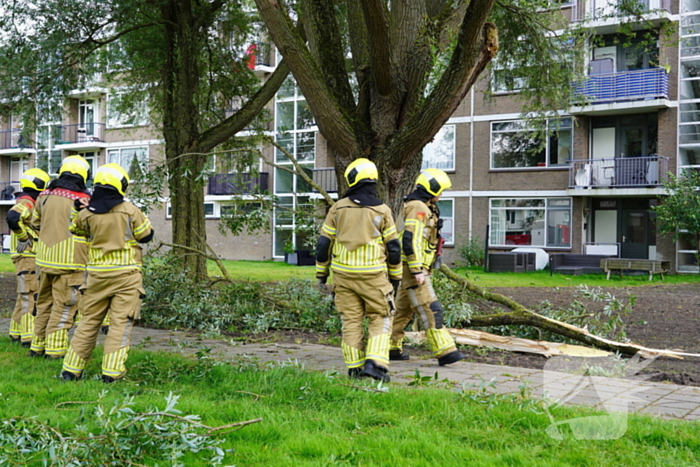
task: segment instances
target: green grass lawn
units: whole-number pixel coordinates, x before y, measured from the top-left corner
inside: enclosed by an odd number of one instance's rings
[[[4,336],[0,341],[0,357],[3,362],[3,376],[0,380],[0,419],[35,416],[40,426],[50,426],[43,438],[62,436],[64,446],[71,438],[83,443],[96,438],[101,453],[120,443],[129,448],[131,438],[139,436],[144,456],[112,465],[174,465],[164,459],[171,449],[160,450],[145,442],[155,434],[169,432],[165,422],[175,423],[179,420],[166,418],[139,435],[135,423],[127,423],[119,439],[115,425],[118,414],[106,415],[115,403],[133,397],[133,404],[128,410],[139,413],[162,410],[169,392],[180,396],[176,409],[181,411],[180,417],[193,414],[201,416],[201,421],[212,428],[262,417],[262,421],[218,437],[225,442],[219,447],[230,451],[221,465],[258,466],[463,466],[535,466],[539,467],[588,466],[696,466],[700,461],[700,443],[695,422],[670,421],[644,416],[630,416],[627,433],[617,440],[575,440],[569,432],[561,442],[544,433],[552,421],[539,405],[526,399],[488,398],[478,391],[460,394],[449,386],[408,387],[389,384],[387,392],[379,391],[371,383],[351,381],[344,376],[304,371],[292,365],[263,366],[243,360],[236,364],[216,364],[206,359],[198,361],[170,354],[133,350],[130,357],[128,379],[108,386],[93,377],[99,373],[99,362],[93,358],[86,371],[86,380],[67,383],[57,379],[61,362],[26,358],[26,350],[12,344]],[[0,423],[0,456],[16,453],[20,435],[6,423]],[[551,413],[556,421],[596,414],[590,409],[558,408]],[[210,465],[211,452],[187,453],[180,461],[185,466]],[[18,456],[4,465],[41,465],[37,457]],[[182,427],[170,443],[181,443]],[[60,456],[63,462],[76,453],[75,449]],[[25,432],[20,443],[29,443]],[[129,414],[144,421],[148,417]],[[97,413],[99,399],[103,412]]]
[[[485,273],[482,268],[455,268],[457,272],[463,275],[467,274],[477,285],[484,287],[563,287],[583,285],[603,287],[623,287],[646,286],[664,284],[700,283],[700,274],[690,274],[666,275],[663,282],[659,275],[655,275],[653,281],[648,281],[647,275],[626,276],[620,277],[613,275],[610,280],[606,280],[604,274],[593,275],[571,276],[560,274],[549,275],[548,270],[524,273]],[[293,278],[309,279],[313,280],[315,276],[315,268],[311,266],[296,266],[277,261],[234,261],[224,260],[222,261],[231,277],[237,280],[243,280],[269,282],[289,280]],[[8,254],[0,254],[0,272],[14,272],[14,268]],[[214,262],[208,261],[208,269],[210,276],[218,276],[222,274]]]

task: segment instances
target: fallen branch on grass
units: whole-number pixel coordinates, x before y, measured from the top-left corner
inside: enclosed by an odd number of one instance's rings
[[[491,292],[476,285],[464,277],[460,276],[443,264],[439,270],[448,278],[462,285],[472,293],[484,299],[505,306],[512,311],[483,315],[473,316],[463,323],[471,327],[480,327],[510,325],[520,325],[531,326],[560,335],[597,348],[622,354],[630,357],[638,353],[645,358],[660,356],[679,358],[687,356],[700,358],[700,354],[694,354],[671,350],[654,349],[631,343],[618,342],[591,334],[587,329],[546,317],[528,309],[519,303],[503,295]]]

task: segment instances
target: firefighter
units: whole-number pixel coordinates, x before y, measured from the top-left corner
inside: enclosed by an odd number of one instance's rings
[[[37,197],[46,187],[50,180],[50,176],[41,169],[34,168],[25,171],[20,180],[20,186],[22,191],[17,198],[16,204],[9,210],[6,220],[11,231],[11,256],[17,276],[17,298],[10,326],[9,334],[13,341],[21,342],[22,346],[29,347],[33,336],[35,296],[37,288],[37,280],[35,258],[36,233],[28,227],[33,212]]]
[[[148,219],[137,207],[123,198],[130,181],[127,172],[118,164],[110,163],[99,168],[95,174],[93,195],[87,208],[81,211],[69,229],[77,235],[87,237],[90,243],[90,260],[87,266],[87,280],[81,304],[82,318],[77,327],[63,362],[62,378],[67,381],[80,379],[94,348],[103,321],[108,311],[111,317],[109,332],[105,339],[102,366],[102,380],[108,384],[124,377],[134,321],[139,318],[141,302],[144,296],[142,281],[142,255],[140,243],[146,243],[153,238],[154,232]]]
[[[388,373],[389,361],[389,344],[392,316],[394,312],[393,291],[400,281],[401,275],[400,245],[391,211],[378,197],[376,190],[378,172],[376,166],[368,159],[357,159],[348,166],[345,175],[349,188],[343,197],[330,208],[322,227],[316,250],[316,276],[321,287],[325,288],[329,270],[333,272],[333,287],[335,295],[335,306],[342,316],[342,349],[349,376],[356,378],[367,377],[386,382],[391,381]],[[366,345],[362,324],[364,316],[369,318],[369,335]]]
[[[440,231],[442,224],[437,203],[443,191],[450,188],[452,184],[447,174],[441,170],[429,168],[421,172],[417,178],[415,190],[406,197],[403,210],[404,228],[401,234],[403,269],[402,283],[396,300],[397,312],[393,323],[390,352],[390,360],[407,360],[411,357],[402,350],[404,330],[415,314],[419,315],[431,350],[441,366],[454,363],[464,358],[463,354],[457,349],[454,340],[443,324],[443,310],[431,283],[431,269],[438,267],[435,261],[440,259],[436,252],[441,243]]]
[[[36,306],[37,313],[35,321],[34,334],[29,354],[33,357],[44,355],[45,358],[56,359],[63,357],[68,349],[68,330],[72,327],[78,307],[80,294],[79,290],[84,281],[84,272],[88,253],[87,240],[83,237],[74,235],[68,230],[71,220],[77,215],[79,207],[87,203],[89,196],[85,186],[90,174],[90,167],[87,161],[80,156],[70,156],[64,159],[59,169],[59,177],[51,182],[38,198],[30,226],[38,233],[38,243],[36,263],[40,271],[40,276]]]

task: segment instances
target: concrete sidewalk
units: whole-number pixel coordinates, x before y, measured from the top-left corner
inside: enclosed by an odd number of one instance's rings
[[[700,387],[684,386],[631,379],[610,378],[552,371],[462,362],[439,368],[435,359],[421,359],[413,357],[408,361],[392,362],[390,373],[393,385],[414,381],[417,370],[423,377],[434,377],[437,372],[437,380],[448,380],[458,386],[504,394],[519,393],[524,386],[533,397],[547,397],[565,404],[590,406],[607,412],[652,414],[666,418],[689,420],[700,420]],[[160,330],[136,327],[132,336],[132,346],[151,351],[166,351],[193,356],[202,349],[211,349],[212,357],[226,361],[237,362],[248,360],[261,363],[297,361],[309,370],[346,372],[340,348],[326,345],[281,343],[251,343],[245,344],[229,340],[201,338],[197,333]],[[0,319],[0,334],[7,336],[9,318]]]

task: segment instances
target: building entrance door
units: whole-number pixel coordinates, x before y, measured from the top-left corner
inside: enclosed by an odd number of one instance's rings
[[[619,241],[621,245],[621,257],[626,258],[648,259],[648,253],[649,249],[648,240],[648,232],[647,211],[644,209],[621,209],[621,225]]]

